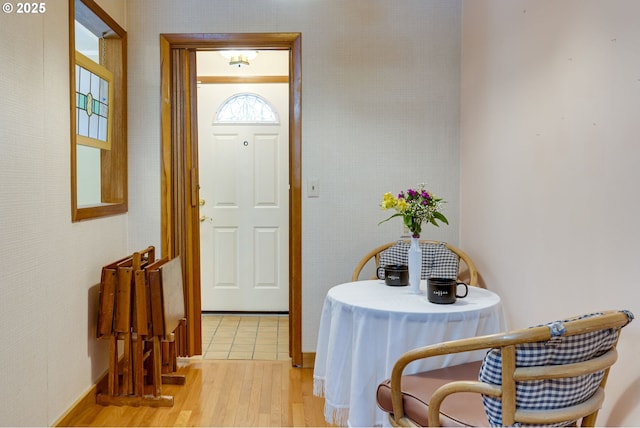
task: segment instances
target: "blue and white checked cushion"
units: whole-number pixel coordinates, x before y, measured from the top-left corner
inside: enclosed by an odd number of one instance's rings
[[[422,252],[422,262],[421,279],[427,279],[431,277],[456,279],[458,275],[459,257],[447,248],[445,243],[420,243],[420,247]],[[408,265],[408,251],[411,243],[404,241],[397,241],[399,242],[380,253],[380,266],[385,266],[391,264],[395,264]]]
[[[579,335],[564,337],[564,323],[571,320],[566,320],[547,324],[552,331],[553,338],[546,342],[529,343],[516,346],[516,366],[521,367],[564,364],[584,361],[602,355],[614,345],[618,337],[619,329],[602,330]],[[603,371],[592,374],[569,378],[516,382],[516,408],[521,409],[555,409],[580,403],[591,397],[598,387],[604,375]],[[479,375],[480,381],[498,385],[502,384],[501,366],[502,362],[500,349],[492,349],[487,353],[481,367]],[[483,396],[483,402],[487,416],[491,426],[502,426],[502,404],[499,398]],[[589,318],[600,314],[596,313],[581,316],[574,319]],[[574,421],[566,421],[552,426],[563,426]]]

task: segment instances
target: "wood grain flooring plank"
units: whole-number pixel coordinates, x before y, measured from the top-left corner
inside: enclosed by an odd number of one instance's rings
[[[117,426],[161,427],[174,426],[216,427],[248,426],[275,427],[330,426],[323,420],[324,399],[313,396],[313,369],[292,368],[289,361],[226,360],[207,360],[194,358],[182,361],[178,373],[185,375],[186,385],[163,385],[162,394],[174,396],[174,407],[168,408],[89,405],[68,422],[66,426],[82,426],[86,427]]]

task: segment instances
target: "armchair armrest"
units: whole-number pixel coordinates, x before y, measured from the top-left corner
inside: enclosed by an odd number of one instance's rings
[[[446,384],[437,389],[433,394],[429,403],[428,413],[429,427],[435,427],[439,425],[440,408],[442,403],[446,397],[452,394],[460,392],[470,392],[493,396],[497,397],[501,395],[502,391],[500,387],[482,382],[478,381],[454,381]]]

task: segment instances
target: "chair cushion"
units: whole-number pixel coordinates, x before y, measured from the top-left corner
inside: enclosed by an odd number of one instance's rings
[[[449,382],[459,380],[476,380],[481,361],[469,363],[416,374],[403,376],[402,381],[402,386],[405,415],[419,426],[428,426],[427,414],[428,410],[428,402],[433,392],[441,386]],[[457,393],[449,396],[442,403],[440,415],[440,426],[487,426],[487,421],[480,395],[473,393]],[[377,395],[378,408],[393,415],[391,396],[390,380],[388,379],[378,386]]]
[[[421,279],[427,279],[432,277],[456,279],[458,275],[459,261],[458,256],[447,248],[445,243],[420,243],[420,247],[422,252],[422,260]],[[410,242],[398,241],[399,242],[380,253],[380,266],[395,264],[408,265],[408,251],[410,246]]]
[[[584,334],[565,337],[563,323],[571,320],[565,320],[546,324],[552,331],[553,336],[549,341],[516,345],[516,366],[521,367],[566,364],[584,361],[602,355],[614,346],[618,337],[619,330],[615,329],[600,330]],[[604,371],[576,377],[530,381],[516,383],[516,408],[521,409],[536,409],[540,410],[561,408],[581,403],[593,395],[604,376]],[[487,353],[482,364],[479,377],[481,381],[497,385],[502,385],[502,362],[500,349],[492,349]],[[502,404],[499,398],[484,396],[483,403],[491,426],[502,426]],[[574,319],[592,317],[599,314],[589,314]],[[562,426],[573,421],[567,421],[554,426]]]

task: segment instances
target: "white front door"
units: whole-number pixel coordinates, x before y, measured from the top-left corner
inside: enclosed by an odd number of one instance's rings
[[[279,111],[281,120],[279,125],[221,125],[211,124],[215,109],[200,107],[202,103],[211,103],[205,89],[213,85],[203,85],[198,92],[199,112],[199,154],[201,213],[201,289],[202,310],[213,311],[288,311],[289,294],[288,273],[288,194],[288,117],[286,96],[281,100],[284,110]],[[274,100],[273,106],[281,103]]]

